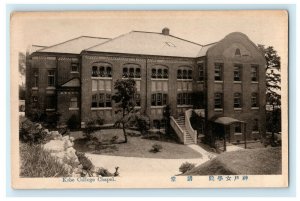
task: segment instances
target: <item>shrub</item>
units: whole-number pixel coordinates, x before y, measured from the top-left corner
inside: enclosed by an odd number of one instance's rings
[[[80,121],[78,117],[76,117],[78,116],[73,114],[68,120],[67,123],[68,128],[71,129],[75,129],[79,127]]]
[[[149,117],[148,117],[144,115],[138,115],[136,119],[136,126],[141,133],[142,134],[148,133],[146,132],[150,129],[150,125],[149,121],[150,123]]]
[[[186,162],[184,163],[179,167],[179,171],[183,173],[183,174],[187,172],[188,171],[192,170],[195,166],[195,164],[193,163]]]
[[[80,163],[81,165],[82,163],[82,169],[88,171],[86,172],[90,172],[94,167],[94,166],[90,160],[90,159],[87,158],[83,152],[77,152],[76,150],[76,154]]]
[[[101,167],[101,169],[100,167],[97,173],[99,175],[103,177],[108,177],[113,176],[115,175],[111,173],[106,169]]]
[[[64,168],[63,164],[59,163],[56,158],[52,157],[50,153],[42,148],[41,145],[33,144],[32,145],[24,143],[20,143],[20,157],[21,161],[20,174],[21,177],[63,177],[70,176],[68,172],[69,171]]]
[[[31,143],[42,143],[46,140],[47,134],[48,133],[44,132],[40,124],[36,124],[32,122],[26,118],[22,118],[21,120],[20,118],[19,131],[19,138],[21,142],[33,144]]]
[[[153,145],[152,146],[151,152],[152,151],[154,153],[160,152],[162,148],[163,147],[159,144],[155,144]]]

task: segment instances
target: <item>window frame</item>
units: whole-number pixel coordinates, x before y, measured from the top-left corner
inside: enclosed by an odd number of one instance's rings
[[[222,63],[216,62],[214,68],[214,81],[223,81],[223,72],[224,64]]]
[[[258,73],[259,65],[255,64],[251,64],[251,82],[258,82],[259,80],[259,74]],[[252,75],[255,73],[255,76]],[[255,71],[252,70],[255,69]],[[255,80],[252,79],[256,78],[255,79]]]
[[[233,81],[236,82],[242,82],[242,64],[234,64],[233,75]]]
[[[233,98],[234,98],[234,102],[233,100],[234,104],[233,105],[234,109],[238,109],[242,108],[242,94],[239,92],[235,92]]]
[[[53,68],[52,70],[48,70],[47,85],[49,87],[55,87],[55,71]],[[50,73],[51,72],[53,73]],[[52,82],[54,83],[51,83]]]
[[[219,92],[215,92],[217,93],[214,93],[214,109],[223,109],[223,93]],[[217,104],[217,101],[221,103]],[[217,106],[218,105],[220,106]]]

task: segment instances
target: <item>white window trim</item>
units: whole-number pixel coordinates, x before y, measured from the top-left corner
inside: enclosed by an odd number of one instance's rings
[[[239,135],[243,135],[243,133],[239,132],[235,132],[234,135],[241,136]]]
[[[70,73],[74,74],[79,73],[79,71],[71,71]]]
[[[69,108],[70,111],[74,111],[79,110],[78,106],[77,108]]]
[[[32,90],[38,90],[38,87],[32,87]]]
[[[223,80],[215,80],[214,83],[221,83],[219,84],[223,83]]]
[[[251,81],[251,84],[258,84],[260,82],[258,81]]]
[[[55,90],[56,88],[57,87],[49,86],[45,88],[47,89],[45,90]]]
[[[98,79],[108,80],[112,80],[112,77],[91,77],[91,79],[100,80]]]
[[[56,111],[56,109],[54,108],[47,108],[46,111]]]
[[[234,108],[235,111],[241,111],[243,109],[240,107],[238,108]]]
[[[214,108],[214,111],[223,111],[223,108]]]
[[[177,108],[186,108],[193,107],[193,105],[177,105]]]
[[[237,84],[241,84],[242,83],[241,79],[240,81],[235,81],[232,83]]]
[[[112,107],[91,107],[91,110],[112,110]]]
[[[251,110],[259,110],[259,107],[251,107]]]

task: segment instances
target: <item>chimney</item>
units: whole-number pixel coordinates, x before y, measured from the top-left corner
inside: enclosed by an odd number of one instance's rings
[[[165,35],[169,35],[169,31],[170,32],[169,28],[165,27],[164,29],[163,27],[162,34]]]

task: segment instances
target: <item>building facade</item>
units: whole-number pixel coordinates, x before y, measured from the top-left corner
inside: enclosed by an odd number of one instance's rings
[[[117,80],[131,78],[136,81],[137,93],[136,103],[141,113],[150,117],[151,125],[155,127],[162,122],[165,105],[170,105],[174,131],[181,132],[182,142],[188,143],[190,137],[195,143],[195,136],[189,137],[184,134],[193,132],[189,120],[190,111],[195,110],[203,119],[203,130],[201,134],[205,136],[213,136],[217,133],[225,133],[230,140],[257,139],[265,133],[265,60],[263,55],[256,46],[246,35],[236,32],[228,35],[220,41],[209,45],[202,45],[170,35],[168,28],[164,28],[161,33],[133,31],[113,39],[88,37],[84,36],[33,52],[27,59],[26,84],[27,89],[26,106],[26,116],[39,111],[49,114],[54,113],[61,114],[58,124],[63,127],[72,115],[78,116],[82,128],[91,119],[103,118],[105,124],[113,124],[117,118],[115,103],[111,99],[115,91],[113,86]],[[220,130],[216,129],[219,124],[223,126]]]

